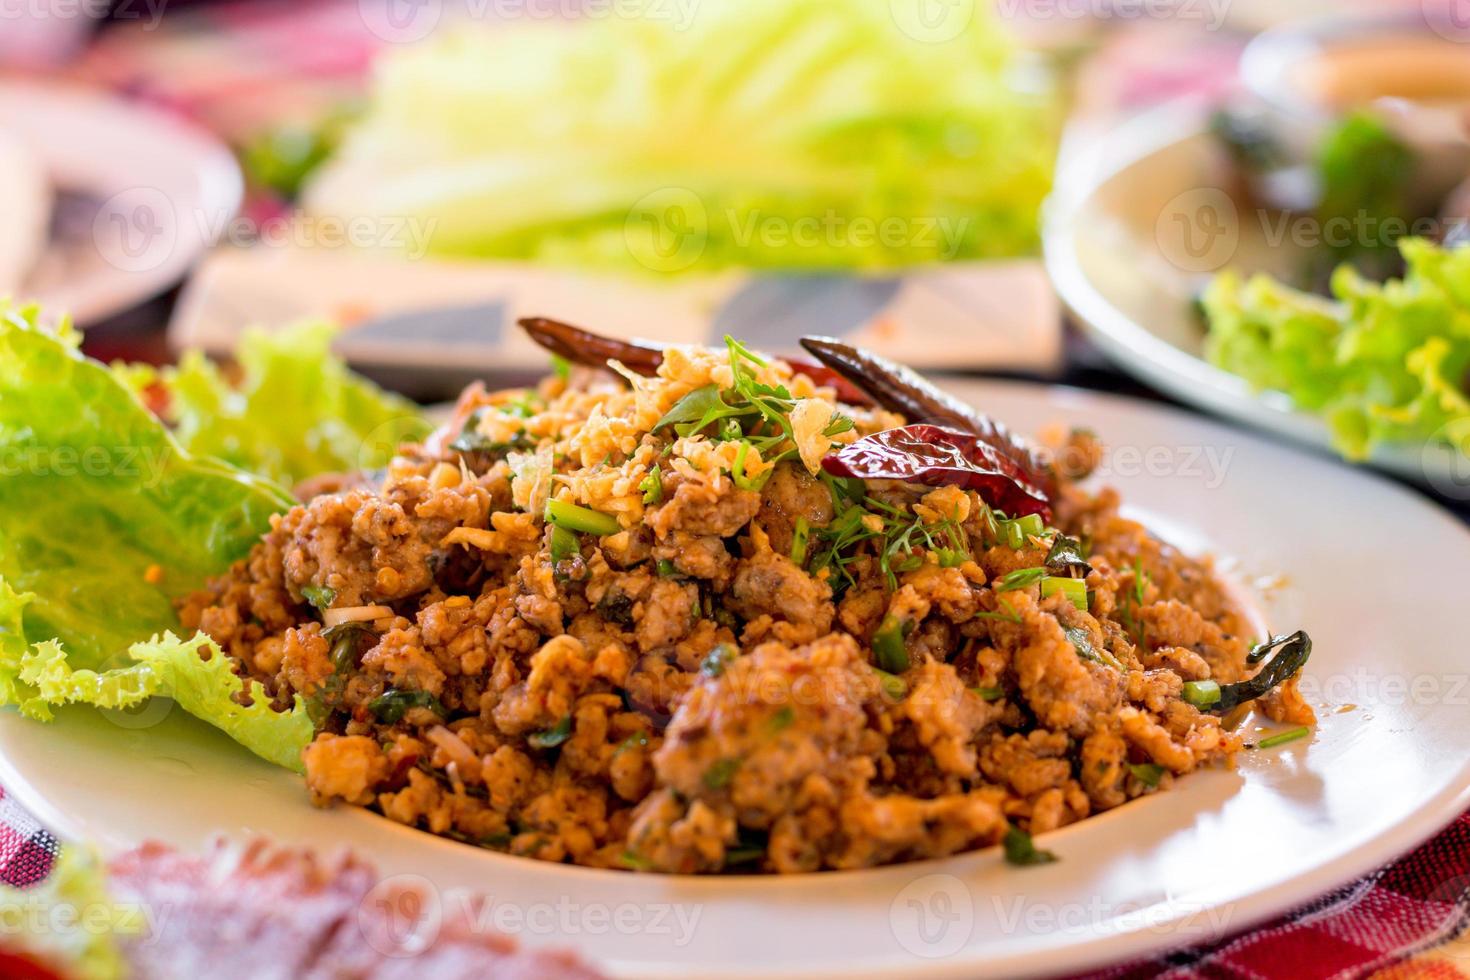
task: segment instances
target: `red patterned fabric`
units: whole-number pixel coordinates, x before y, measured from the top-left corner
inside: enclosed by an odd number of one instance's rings
[[[1454,948],[1470,926],[1470,816],[1468,812],[1411,854],[1274,921],[1212,945],[1193,947],[1089,974],[1087,980],[1134,980],[1162,976],[1182,980],[1228,978],[1290,979],[1374,977],[1389,980],[1463,980],[1470,978],[1470,942],[1457,952]],[[34,885],[47,875],[60,848],[56,839],[0,789],[0,882],[19,888]],[[0,976],[9,976],[0,961]]]
[[[59,852],[59,844],[56,838],[15,802],[0,788],[0,883],[18,888],[28,887],[44,879],[49,873]]]

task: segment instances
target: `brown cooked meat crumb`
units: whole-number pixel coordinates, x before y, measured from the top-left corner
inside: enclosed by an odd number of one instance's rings
[[[1051,529],[1016,544],[997,539],[994,515],[974,492],[871,481],[854,547],[822,555],[855,504],[789,444],[769,442],[737,459],[738,442],[655,426],[678,400],[703,386],[730,387],[731,361],[710,352],[670,350],[658,377],[627,385],[607,374],[505,392],[467,391],[445,429],[401,453],[376,485],[357,479],[316,484],[324,492],[279,517],[248,558],[180,606],[184,626],[203,629],[283,706],[302,696],[325,720],[304,758],[312,798],[368,806],[397,821],[483,846],[552,861],[669,872],[816,871],[930,858],[997,843],[1011,827],[1049,831],[1170,786],[1176,776],[1233,759],[1242,738],[1182,699],[1184,682],[1246,678],[1251,629],[1205,562],[1183,555],[1119,513],[1116,494],[1077,487],[1100,453],[1092,437],[1075,437],[1077,465],[1063,471]],[[1087,543],[1086,610],[1032,582],[1000,589],[1006,574],[1040,567],[1058,532]],[[779,361],[755,369],[761,382],[788,387],[792,400],[821,399],[853,424],[822,439],[837,444],[902,422],[890,413],[844,405]],[[617,529],[554,531],[543,516],[549,500],[595,511]],[[895,682],[876,671],[875,635],[899,622],[908,666]],[[1312,715],[1291,682],[1263,702],[1271,717],[1300,723]],[[921,528],[901,554],[882,551],[902,524]],[[330,618],[307,600],[327,595]]]

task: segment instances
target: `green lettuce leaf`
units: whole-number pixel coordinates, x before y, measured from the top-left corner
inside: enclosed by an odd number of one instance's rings
[[[83,357],[68,326],[54,333],[37,326],[37,311],[0,307],[0,700],[39,720],[49,719],[52,706],[73,701],[107,708],[128,707],[156,694],[175,698],[186,710],[224,730],[261,757],[300,769],[299,752],[312,733],[300,699],[289,712],[273,712],[261,695],[247,708],[236,701],[263,692],[232,674],[229,660],[203,634],[181,641],[171,633],[179,626],[172,602],[246,555],[274,515],[292,505],[290,494],[269,481],[187,451],[108,368]]]
[[[684,7],[659,0],[628,0],[619,16],[586,19],[570,26],[527,24],[436,33],[432,40],[384,54],[369,108],[334,158],[310,179],[303,202],[316,215],[376,219],[384,246],[416,254],[511,258],[662,273],[733,266],[796,269],[875,269],[928,261],[1028,254],[1037,249],[1039,205],[1049,190],[1060,120],[1058,100],[1034,64],[1029,66],[988,4],[900,5],[887,0],[758,0]]]
[[[1205,352],[1210,362],[1247,380],[1253,387],[1284,392],[1301,408],[1324,416],[1337,449],[1351,459],[1363,458],[1382,443],[1443,441],[1470,455],[1470,404],[1463,385],[1470,367],[1470,249],[1444,249],[1422,239],[1404,238],[1398,244],[1408,267],[1404,279],[1379,283],[1366,278],[1349,265],[1340,266],[1332,277],[1333,300],[1298,291],[1261,274],[1247,279],[1231,271],[1216,277],[1202,300],[1209,326]]]
[[[139,393],[159,387],[166,396],[163,413],[181,446],[197,456],[210,456],[289,486],[317,474],[375,468],[388,462],[399,443],[420,440],[431,428],[415,404],[386,392],[352,372],[329,349],[338,328],[326,323],[305,323],[280,331],[248,330],[237,353],[239,379],[232,382],[221,369],[198,352],[186,352],[176,367],[115,366],[118,376]]]

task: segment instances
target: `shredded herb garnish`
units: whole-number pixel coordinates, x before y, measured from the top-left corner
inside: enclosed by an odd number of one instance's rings
[[[330,608],[336,597],[336,590],[329,587],[305,586],[300,590],[309,603],[320,612]]]
[[[1050,863],[1057,860],[1056,855],[1049,851],[1037,848],[1031,836],[1022,830],[1013,826],[1008,829],[1003,841],[1005,857],[1008,863],[1020,866],[1026,866]]]
[[[428,691],[391,689],[369,702],[368,707],[381,724],[394,724],[402,720],[408,710],[416,708],[427,708],[442,718],[447,716],[447,711],[437,697]]]
[[[913,627],[913,621],[889,614],[882,621],[872,637],[871,644],[878,661],[879,667],[892,674],[900,674],[910,667],[910,659],[904,642]]]
[[[1040,582],[1046,573],[1046,569],[1042,567],[1016,569],[1001,578],[993,587],[994,592],[1002,592],[1025,588]]]
[[[770,733],[775,734],[789,727],[794,723],[795,715],[793,708],[788,705],[779,708],[770,718],[767,723],[767,729]]]
[[[908,695],[908,687],[906,682],[903,678],[878,668],[872,668],[879,679],[881,689],[890,698],[894,700],[901,700]]]
[[[645,505],[655,505],[660,503],[663,499],[664,494],[660,464],[655,463],[638,485],[638,489],[643,491],[643,501]]]
[[[722,643],[712,648],[701,663],[701,671],[706,677],[717,678],[723,675],[730,661],[738,655],[738,650],[730,644]]]
[[[729,784],[739,767],[741,760],[737,758],[722,758],[713,763],[704,774],[703,782],[706,787],[713,790],[720,790]]]
[[[1129,764],[1128,768],[1135,777],[1146,786],[1153,788],[1158,786],[1166,770],[1162,766],[1152,763],[1144,763],[1140,764]]]
[[[531,734],[527,739],[529,745],[537,749],[549,749],[559,746],[568,740],[572,733],[572,717],[568,715],[559,720],[555,726],[548,730]]]
[[[1269,749],[1308,737],[1311,731],[1307,726],[1302,726],[1268,737],[1256,743],[1253,747],[1259,750]]]

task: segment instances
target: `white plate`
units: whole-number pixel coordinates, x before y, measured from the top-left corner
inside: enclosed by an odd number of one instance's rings
[[[1254,391],[1245,381],[1202,360],[1204,334],[1191,305],[1213,274],[1228,266],[1283,274],[1295,267],[1302,253],[1269,217],[1239,210],[1226,192],[1233,178],[1222,148],[1206,131],[1208,108],[1193,102],[1163,106],[1130,120],[1068,155],[1047,208],[1044,237],[1046,266],[1060,298],[1109,357],[1134,376],[1180,400],[1275,433],[1299,443],[1331,452],[1329,433],[1321,418],[1296,410],[1284,393]],[[1368,462],[1388,471],[1430,485],[1453,499],[1470,499],[1470,462],[1447,446],[1393,445],[1380,447]]]
[[[224,236],[239,209],[243,186],[239,168],[229,150],[214,138],[159,110],[80,88],[17,82],[0,84],[0,127],[21,140],[41,161],[58,196],[49,246],[17,294],[19,298],[40,301],[50,313],[68,313],[83,325],[116,314],[167,289],[181,279],[209,245]]]
[[[1279,577],[1260,609],[1277,630],[1306,627],[1316,639],[1310,686],[1353,711],[1324,710],[1315,737],[1273,751],[1245,754],[1237,771],[1191,774],[1174,789],[1042,838],[1062,860],[1034,868],[1011,868],[993,851],[907,866],[786,878],[677,878],[554,866],[474,849],[401,827],[361,810],[314,810],[298,777],[261,762],[181,713],[110,721],[91,711],[65,711],[50,728],[0,712],[0,783],[59,831],[114,850],[152,837],[195,848],[213,834],[259,832],[328,849],[350,844],[389,874],[422,874],[443,889],[466,885],[489,893],[503,912],[500,922],[528,942],[573,945],[600,966],[620,976],[962,977],[1065,972],[1239,930],[1355,878],[1417,844],[1470,805],[1470,749],[1462,604],[1452,599],[1454,584],[1470,581],[1470,532],[1413,493],[1369,473],[1299,454],[1173,410],[1119,398],[1025,385],[983,384],[955,388],[973,402],[1029,431],[1058,420],[1083,420],[1111,440],[1107,480],[1123,492],[1132,509],[1186,548],[1233,553],[1238,581]],[[695,922],[690,936],[659,910],[672,904]]]
[[[0,224],[0,296],[12,295],[34,266],[46,243],[52,204],[52,192],[44,168],[24,143],[0,125],[0,214],[6,217]]]

